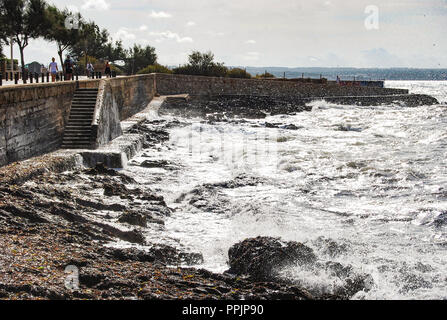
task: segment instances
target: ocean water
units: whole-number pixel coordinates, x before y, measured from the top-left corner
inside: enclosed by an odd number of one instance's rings
[[[444,105],[409,108],[398,105],[385,105],[377,107],[344,106],[318,101],[311,102],[312,111],[288,115],[269,116],[265,119],[230,122],[203,123],[201,119],[177,119],[185,123],[183,127],[170,129],[170,141],[157,151],[145,150],[131,162],[138,163],[145,160],[168,160],[172,165],[168,168],[145,168],[130,165],[123,171],[164,195],[169,206],[176,209],[166,222],[166,230],[149,230],[145,233],[150,241],[172,244],[203,254],[205,262],[199,266],[219,273],[227,269],[228,249],[234,244],[249,237],[272,236],[305,243],[314,249],[320,259],[350,264],[358,271],[370,274],[373,280],[370,291],[358,293],[353,299],[447,299],[447,98],[447,81],[387,81],[386,87],[406,88],[413,92],[433,95]],[[285,273],[291,280],[330,292],[337,280],[326,274],[309,273],[292,266]],[[334,256],[330,256],[316,244],[319,237],[332,240],[346,249]],[[299,129],[291,130],[284,127],[292,124]],[[265,127],[266,122],[273,124],[278,128]]]

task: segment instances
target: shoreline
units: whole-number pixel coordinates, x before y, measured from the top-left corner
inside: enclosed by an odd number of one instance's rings
[[[0,251],[0,299],[196,299],[288,299],[297,300],[318,298],[298,286],[273,282],[258,282],[227,274],[217,274],[201,269],[196,269],[186,266],[195,264],[202,259],[201,254],[186,252],[168,246],[147,244],[141,232],[140,225],[163,227],[163,217],[172,213],[161,197],[150,190],[130,189],[127,184],[136,184],[132,179],[114,170],[101,165],[88,169],[82,169],[74,156],[62,157],[46,155],[1,168],[0,200]],[[79,291],[65,288],[67,266],[74,266],[79,272]],[[149,250],[109,248],[105,246],[118,240],[136,244],[144,244]],[[110,214],[102,218],[95,215],[95,210],[107,210]],[[113,197],[119,197],[127,203],[114,201]],[[102,190],[103,194],[92,195],[96,190]]]

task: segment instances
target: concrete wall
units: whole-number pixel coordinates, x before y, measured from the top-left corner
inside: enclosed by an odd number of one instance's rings
[[[96,147],[104,145],[122,134],[120,121],[127,119],[146,108],[156,94],[155,75],[142,75],[130,77],[124,77],[101,80],[99,87],[97,103],[95,110],[94,119],[92,125],[96,143]]]
[[[407,94],[409,90],[399,89],[387,89],[372,87],[358,87],[340,86],[333,84],[324,85],[305,83],[300,83],[279,81],[221,78],[180,75],[158,74],[156,76],[157,93],[161,95],[187,94],[194,95],[238,95],[281,96],[312,97],[337,96],[382,95],[399,94]]]
[[[80,88],[98,88],[101,82],[101,88],[97,103],[93,125],[96,133],[94,138],[97,146],[104,145],[121,134],[119,121],[126,119],[144,109],[157,93],[162,95],[187,94],[203,96],[208,95],[246,95],[308,97],[376,95],[407,94],[407,90],[386,89],[363,87],[343,87],[332,85],[324,86],[320,85],[275,81],[218,78],[178,75],[153,74],[102,80],[91,80],[79,81]],[[68,120],[73,95],[76,88],[76,81],[47,84],[34,84],[0,87],[0,166],[16,161],[22,160],[58,149],[62,142],[65,124]]]
[[[73,94],[75,90],[75,83],[59,83],[54,85],[25,85],[6,87],[0,88],[0,165],[4,165],[14,161],[25,159],[30,157],[52,151],[58,148],[62,141],[65,123],[68,119]]]
[[[60,82],[48,84],[32,84],[0,87],[0,166],[56,150],[62,143],[64,128],[69,116],[72,98],[76,87],[76,82]],[[98,81],[80,81],[80,87],[94,87],[98,85]]]

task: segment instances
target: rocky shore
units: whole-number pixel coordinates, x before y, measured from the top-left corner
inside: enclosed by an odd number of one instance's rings
[[[75,156],[58,158],[45,156],[0,168],[0,299],[269,299],[292,300],[315,299],[348,299],[358,292],[369,288],[371,282],[369,276],[355,272],[351,266],[319,259],[318,255],[308,245],[271,238],[247,239],[229,249],[229,270],[221,275],[193,267],[201,263],[204,257],[199,253],[186,251],[166,245],[149,243],[143,233],[153,228],[163,231],[165,218],[175,213],[157,192],[126,175],[100,164],[93,168],[81,168]],[[308,271],[332,273],[341,279],[340,285],[331,293],[314,290],[291,280],[281,270],[297,265]],[[154,121],[152,126],[138,126],[132,129],[134,133],[144,134],[146,139],[145,149],[156,148],[169,138],[167,128],[183,124],[177,121],[166,122]],[[316,239],[317,245],[336,255],[344,247],[327,239]],[[236,111],[230,115],[261,117],[250,109],[232,102]],[[277,111],[286,113],[303,111],[306,107],[280,103]],[[78,271],[79,286],[67,287],[68,269]],[[199,115],[206,118],[210,113],[224,117],[220,106],[225,103],[217,100],[213,108]],[[148,161],[138,164],[147,167],[168,166],[173,164]],[[221,186],[228,188],[242,181],[233,181]],[[272,112],[267,101],[262,112]],[[175,109],[180,112],[189,108],[184,104]]]

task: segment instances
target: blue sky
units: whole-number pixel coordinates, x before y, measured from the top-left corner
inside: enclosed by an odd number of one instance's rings
[[[84,15],[109,31],[113,39],[122,39],[126,47],[135,43],[156,46],[160,64],[177,65],[185,62],[188,54],[193,50],[210,50],[215,53],[217,59],[227,65],[309,67],[313,66],[344,67],[410,67],[447,68],[447,43],[445,33],[447,29],[447,0],[441,0],[283,0],[279,1],[265,0],[239,0],[235,1],[199,0],[177,1],[165,0],[48,0],[61,8],[68,7],[73,10],[78,10]],[[56,55],[55,45],[41,40],[32,41],[26,52],[27,61],[35,60],[45,63]],[[365,19],[370,15],[364,11],[370,4],[378,8],[378,29],[368,30],[365,26]]]

